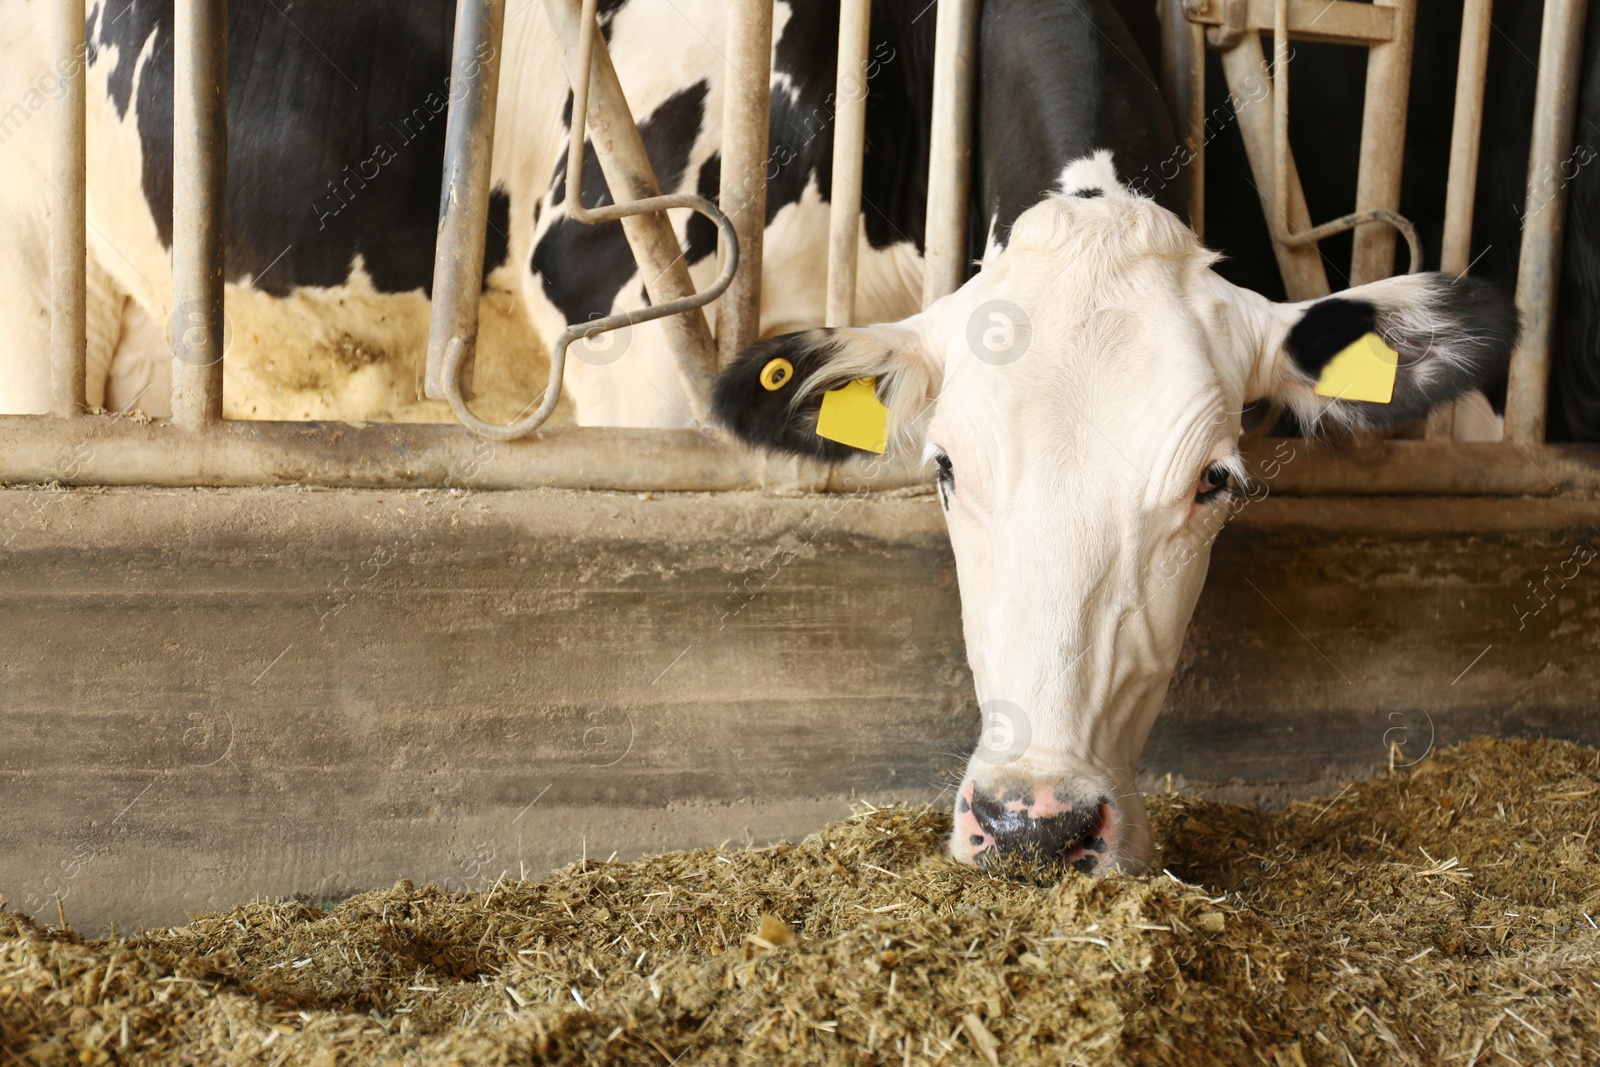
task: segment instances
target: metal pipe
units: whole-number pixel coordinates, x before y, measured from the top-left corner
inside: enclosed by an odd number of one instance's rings
[[[1522,318],[1522,333],[1511,360],[1505,419],[1505,435],[1516,443],[1533,444],[1544,440],[1547,409],[1550,344],[1558,285],[1565,215],[1566,179],[1561,171],[1571,160],[1587,6],[1587,0],[1547,0],[1543,16],[1522,239],[1515,301]]]
[[[716,304],[715,329],[719,364],[726,365],[759,337],[769,138],[773,13],[771,0],[741,0],[730,13],[726,35],[726,67],[723,110],[719,207],[732,221],[742,266]],[[720,249],[725,258],[729,249]]]
[[[1482,129],[1484,91],[1493,4],[1493,0],[1475,0],[1465,6],[1459,48],[1440,267],[1443,272],[1458,276],[1466,272],[1470,264],[1472,227]],[[1452,438],[1454,431],[1457,401],[1439,405],[1429,416],[1427,433],[1430,438]]]
[[[530,414],[507,424],[488,423],[470,412],[463,393],[462,376],[468,349],[462,337],[452,337],[446,349],[440,375],[447,402],[462,424],[479,435],[498,440],[513,440],[531,433],[546,421],[560,399],[567,350],[573,341],[632,325],[658,320],[682,325],[692,314],[705,343],[698,349],[674,346],[681,378],[699,423],[705,420],[715,353],[700,309],[723,293],[731,283],[738,266],[738,241],[731,222],[713,203],[695,194],[654,195],[617,201],[603,207],[587,208],[582,203],[582,179],[591,87],[607,90],[602,71],[609,71],[614,94],[606,93],[608,107],[620,107],[625,121],[616,132],[625,142],[629,131],[639,154],[621,165],[629,171],[628,181],[654,188],[655,179],[600,37],[595,15],[598,0],[583,0],[575,44],[568,58],[574,70],[595,72],[594,85],[586,76],[576,79],[573,88],[573,120],[568,143],[567,202],[570,217],[587,224],[620,220],[642,268],[641,247],[654,257],[660,254],[659,231],[630,232],[629,224],[652,218],[661,221],[666,241],[674,248],[679,247],[663,212],[673,208],[688,208],[710,219],[719,229],[719,245],[725,252],[722,270],[712,286],[695,294],[680,250],[656,276],[657,284],[677,270],[690,291],[673,299],[658,299],[650,281],[645,286],[655,301],[641,310],[620,312],[596,320],[568,324],[551,348],[549,380],[541,404]],[[602,169],[613,191],[619,186],[601,156]],[[596,134],[597,155],[604,135]],[[642,170],[632,165],[642,159]]]
[[[51,181],[62,200],[51,217],[51,350],[52,414],[64,417],[83,414],[86,407],[86,263],[85,20],[82,0],[53,0],[51,11],[51,40],[58,85],[63,94],[56,104],[51,131]]]
[[[16,484],[195,486],[316,485],[337,487],[513,489],[542,487],[612,491],[720,491],[762,488],[843,491],[929,485],[930,477],[913,452],[877,469],[852,461],[827,470],[795,471],[754,451],[711,441],[697,431],[570,427],[545,428],[536,441],[491,444],[447,425],[225,422],[208,431],[203,448],[164,424],[109,418],[88,423],[30,416],[0,416],[0,482]],[[1271,482],[1274,495],[1452,493],[1522,496],[1600,489],[1600,446],[1386,440],[1363,447],[1329,448],[1297,442],[1298,456]],[[1273,457],[1281,439],[1246,444],[1245,460],[1259,464]]]
[[[1416,9],[1416,0],[1373,0],[1375,7],[1394,7],[1395,36],[1389,41],[1372,45],[1368,53],[1355,213],[1397,212],[1399,207]],[[1390,226],[1366,225],[1354,229],[1350,285],[1358,285],[1388,277],[1394,272],[1395,231]]]
[[[174,27],[174,155],[172,272],[174,305],[169,327],[174,360],[172,371],[172,407],[174,424],[194,431],[222,420],[222,361],[227,344],[224,310],[225,196],[227,156],[227,31],[226,0],[176,0]]]
[[[595,19],[583,17],[580,0],[544,0],[549,21],[563,51],[576,102],[580,94],[589,102],[584,125],[616,207],[658,196],[660,188],[604,42],[593,43],[590,63],[584,68],[580,53],[585,22],[591,30]],[[577,221],[620,220],[652,304],[660,305],[694,296],[694,289],[681,248],[663,208],[689,203],[657,204],[641,213],[588,211],[569,187],[567,207]],[[675,357],[680,378],[696,422],[708,419],[710,383],[716,367],[716,350],[704,314],[695,306],[684,312],[663,319],[662,328]],[[581,176],[582,132],[576,138],[580,169],[568,171],[569,186]],[[574,126],[578,126],[579,109],[574,103]],[[569,168],[574,154],[569,145]]]
[[[491,169],[505,0],[457,0],[440,213],[437,232],[424,393],[432,399],[444,399],[441,373],[446,349],[457,338],[464,349],[464,375],[470,383],[472,358],[475,352],[492,176]]]
[[[1254,179],[1270,229],[1276,236],[1284,226],[1291,232],[1310,229],[1310,216],[1291,152],[1284,150],[1286,195],[1275,194],[1274,92],[1266,77],[1265,57],[1258,35],[1246,31],[1233,46],[1221,54],[1223,68]],[[1274,239],[1274,251],[1289,299],[1298,301],[1325,295],[1330,291],[1319,250],[1312,244],[1289,245]]]
[[[1420,237],[1414,225],[1394,210],[1380,207],[1359,210],[1323,224],[1307,228],[1289,226],[1281,214],[1269,217],[1269,228],[1276,243],[1289,247],[1313,246],[1322,239],[1353,229],[1365,224],[1383,223],[1405,236],[1409,251],[1409,274],[1422,270],[1422,255]],[[1288,0],[1274,0],[1273,125],[1274,186],[1276,202],[1283,203],[1289,182],[1288,111],[1290,74]],[[1385,150],[1397,156],[1403,152],[1403,140],[1397,148],[1390,146]],[[1389,261],[1392,266],[1393,251],[1391,235]],[[1362,166],[1366,166],[1369,160],[1363,155]],[[1387,267],[1382,276],[1389,276]]]
[[[1204,241],[1205,177],[1205,53],[1204,26],[1186,18],[1191,3],[1184,0],[1160,0],[1162,43],[1161,81],[1171,120],[1187,151],[1190,175],[1188,212],[1190,225],[1200,239]]]
[[[977,64],[980,6],[977,0],[941,0],[937,13],[928,191],[925,230],[925,260],[922,307],[959,288],[965,279],[968,261],[968,230],[974,105],[973,94]]]
[[[853,324],[857,257],[859,238],[867,92],[866,73],[870,30],[871,0],[841,0],[834,105],[825,324],[833,327]]]

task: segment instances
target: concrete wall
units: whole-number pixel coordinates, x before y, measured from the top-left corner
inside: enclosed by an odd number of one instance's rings
[[[592,855],[801,835],[860,796],[932,798],[958,776],[977,734],[951,558],[930,496],[607,495],[548,492],[473,493],[285,490],[0,490],[0,893],[14,908],[53,917],[57,892],[81,929],[165,922],[260,895],[329,896],[406,877],[473,887]],[[1580,541],[1600,549],[1600,508],[1590,501],[1297,500],[1273,498],[1249,506],[1222,536],[1170,702],[1147,750],[1145,769],[1261,796],[1375,764],[1404,732],[1409,758],[1470,733],[1539,731],[1600,743],[1600,559],[1581,569],[1538,615],[1526,583],[1558,570]]]

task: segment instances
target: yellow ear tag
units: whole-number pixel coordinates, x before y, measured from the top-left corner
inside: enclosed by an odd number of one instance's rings
[[[879,454],[886,452],[887,438],[888,408],[877,398],[874,378],[865,378],[852,381],[841,387],[824,393],[816,428],[817,435],[849,446]]]
[[[1397,373],[1398,355],[1376,332],[1369,332],[1342,350],[1326,364],[1314,390],[1317,395],[1331,398],[1387,404],[1391,402]]]
[[[776,391],[784,387],[793,376],[793,365],[786,359],[779,357],[773,359],[766,364],[760,374],[759,379],[761,385],[768,391]]]

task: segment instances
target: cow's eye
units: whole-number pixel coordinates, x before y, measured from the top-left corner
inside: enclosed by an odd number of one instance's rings
[[[1219,463],[1213,463],[1205,469],[1197,485],[1194,499],[1197,504],[1204,504],[1216,499],[1221,495],[1232,490],[1232,476],[1226,465]]]
[[[953,465],[947,454],[943,450],[939,450],[934,453],[934,459],[937,465],[936,480],[942,503],[947,509],[954,490],[954,480]]]

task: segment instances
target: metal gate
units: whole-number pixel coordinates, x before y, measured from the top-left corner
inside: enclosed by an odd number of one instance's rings
[[[655,275],[649,309],[572,326],[553,342],[551,383],[540,410],[506,428],[485,423],[468,413],[463,395],[476,337],[477,296],[497,92],[498,56],[505,0],[458,0],[453,78],[467,90],[451,97],[426,383],[428,395],[447,399],[467,427],[230,421],[222,419],[223,193],[226,175],[226,81],[225,0],[176,0],[173,264],[174,296],[172,419],[146,423],[85,413],[85,71],[74,61],[53,126],[53,180],[68,202],[52,219],[52,416],[0,416],[0,482],[184,486],[318,484],[331,486],[719,490],[771,485],[822,490],[903,485],[923,481],[913,457],[902,457],[872,476],[785,458],[739,456],[712,431],[539,427],[557,400],[565,345],[595,331],[664,316],[682,377],[702,416],[713,369],[756,336],[765,190],[748,188],[748,176],[765,172],[772,27],[771,0],[738,0],[728,30],[721,201],[740,206],[731,218],[698,196],[661,196],[595,20],[596,0],[542,0],[563,49],[575,95],[568,173],[577,182],[587,134],[618,203],[587,214],[587,221],[620,219],[644,275]],[[1195,166],[1194,221],[1203,233],[1203,64],[1206,41],[1221,49],[1229,81],[1264,64],[1259,33],[1274,34],[1274,90],[1238,112],[1291,298],[1327,292],[1315,240],[1355,228],[1354,283],[1376,280],[1393,260],[1400,178],[1400,139],[1381,135],[1404,123],[1416,0],[1162,0],[1164,87]],[[1544,442],[1551,323],[1564,203],[1558,188],[1552,210],[1539,212],[1524,235],[1516,298],[1526,329],[1512,362],[1504,442],[1455,442],[1448,410],[1431,419],[1427,437],[1336,448],[1317,445],[1273,482],[1276,492],[1338,494],[1413,493],[1547,494],[1600,485],[1595,449]],[[1339,40],[1370,47],[1359,186],[1354,213],[1313,229],[1287,148],[1289,39]],[[964,274],[978,0],[942,0],[938,10],[924,304],[955,289]],[[842,0],[827,307],[829,325],[852,321],[866,96],[844,84],[866,51],[870,0]],[[1529,186],[1570,152],[1587,0],[1546,0]],[[1491,0],[1475,0],[1463,29],[1451,153],[1443,269],[1466,269]],[[714,287],[696,295],[664,211],[685,206],[717,222],[722,273]],[[82,57],[85,40],[81,0],[53,0],[56,56]],[[715,343],[701,308],[718,297]]]

